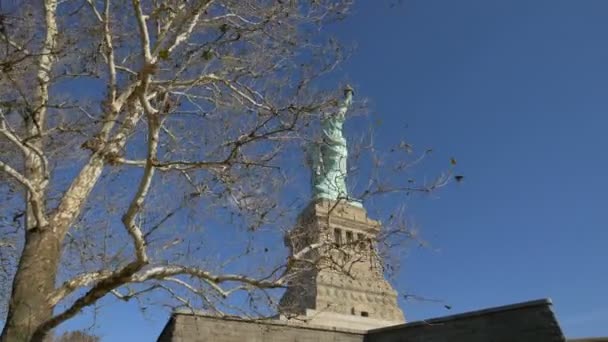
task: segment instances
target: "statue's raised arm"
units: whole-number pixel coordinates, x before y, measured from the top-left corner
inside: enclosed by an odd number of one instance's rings
[[[313,169],[312,180],[312,191],[313,199],[348,200],[349,198],[346,186],[347,166],[347,160],[348,154],[346,142],[343,133],[343,125],[347,111],[351,104],[354,91],[351,87],[347,86],[344,91],[344,100],[339,106],[337,112],[328,115],[321,121],[322,135],[320,140],[312,146],[312,165]]]

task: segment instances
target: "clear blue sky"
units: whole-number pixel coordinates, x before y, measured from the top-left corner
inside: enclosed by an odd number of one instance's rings
[[[403,136],[418,147],[433,147],[436,152],[427,165],[431,168],[443,166],[451,156],[457,157],[459,170],[466,176],[466,181],[431,198],[419,198],[408,202],[409,213],[433,248],[410,250],[394,283],[400,291],[443,300],[453,308],[450,312],[437,303],[408,301],[401,302],[409,321],[550,296],[561,325],[568,337],[608,335],[608,231],[606,201],[608,186],[608,33],[608,1],[598,0],[415,0],[359,1],[350,17],[336,32],[346,42],[357,42],[357,51],[338,73],[355,84],[360,95],[371,99],[373,112],[383,120],[377,131],[381,137]],[[169,315],[153,310],[142,319],[135,304],[113,304],[106,308],[104,301],[95,321],[79,319],[64,326],[70,328],[94,323],[105,341],[152,341],[158,336]]]

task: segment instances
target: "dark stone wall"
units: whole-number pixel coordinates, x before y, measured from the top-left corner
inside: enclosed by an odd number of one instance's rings
[[[363,342],[365,336],[361,333],[318,329],[289,325],[274,321],[253,322],[244,320],[220,318],[182,314],[174,314],[159,338],[158,342]]]
[[[288,325],[281,321],[264,321],[256,322],[233,318],[223,318],[177,313],[172,316],[158,340],[160,342],[340,342],[562,342],[566,341],[551,309],[551,302],[546,299],[433,319],[422,322],[415,322],[363,332],[322,328],[296,325]]]
[[[414,322],[392,327],[383,328],[370,331],[365,338],[365,342],[454,342],[458,341],[469,342],[563,342],[565,339],[552,311],[550,306],[551,302],[547,300],[536,301],[445,317],[430,320],[423,322]]]

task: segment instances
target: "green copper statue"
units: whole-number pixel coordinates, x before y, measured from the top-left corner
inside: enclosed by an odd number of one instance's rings
[[[322,120],[321,124],[322,132],[322,139],[318,142],[313,144],[311,153],[312,175],[312,193],[313,199],[346,200],[355,205],[360,206],[359,202],[353,202],[349,199],[346,186],[347,166],[347,159],[348,153],[346,144],[346,140],[343,135],[343,124],[345,120],[345,115],[352,102],[353,90],[351,87],[347,86],[344,91],[345,99],[339,107],[337,112],[330,114]]]

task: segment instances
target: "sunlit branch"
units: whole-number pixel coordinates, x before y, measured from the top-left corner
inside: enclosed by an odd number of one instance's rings
[[[142,51],[142,55],[144,58],[144,63],[151,66],[155,61],[152,56],[150,48],[150,38],[146,22],[146,15],[144,15],[141,5],[141,0],[132,0],[132,5],[135,11],[136,20],[138,25],[139,30],[140,42]]]

